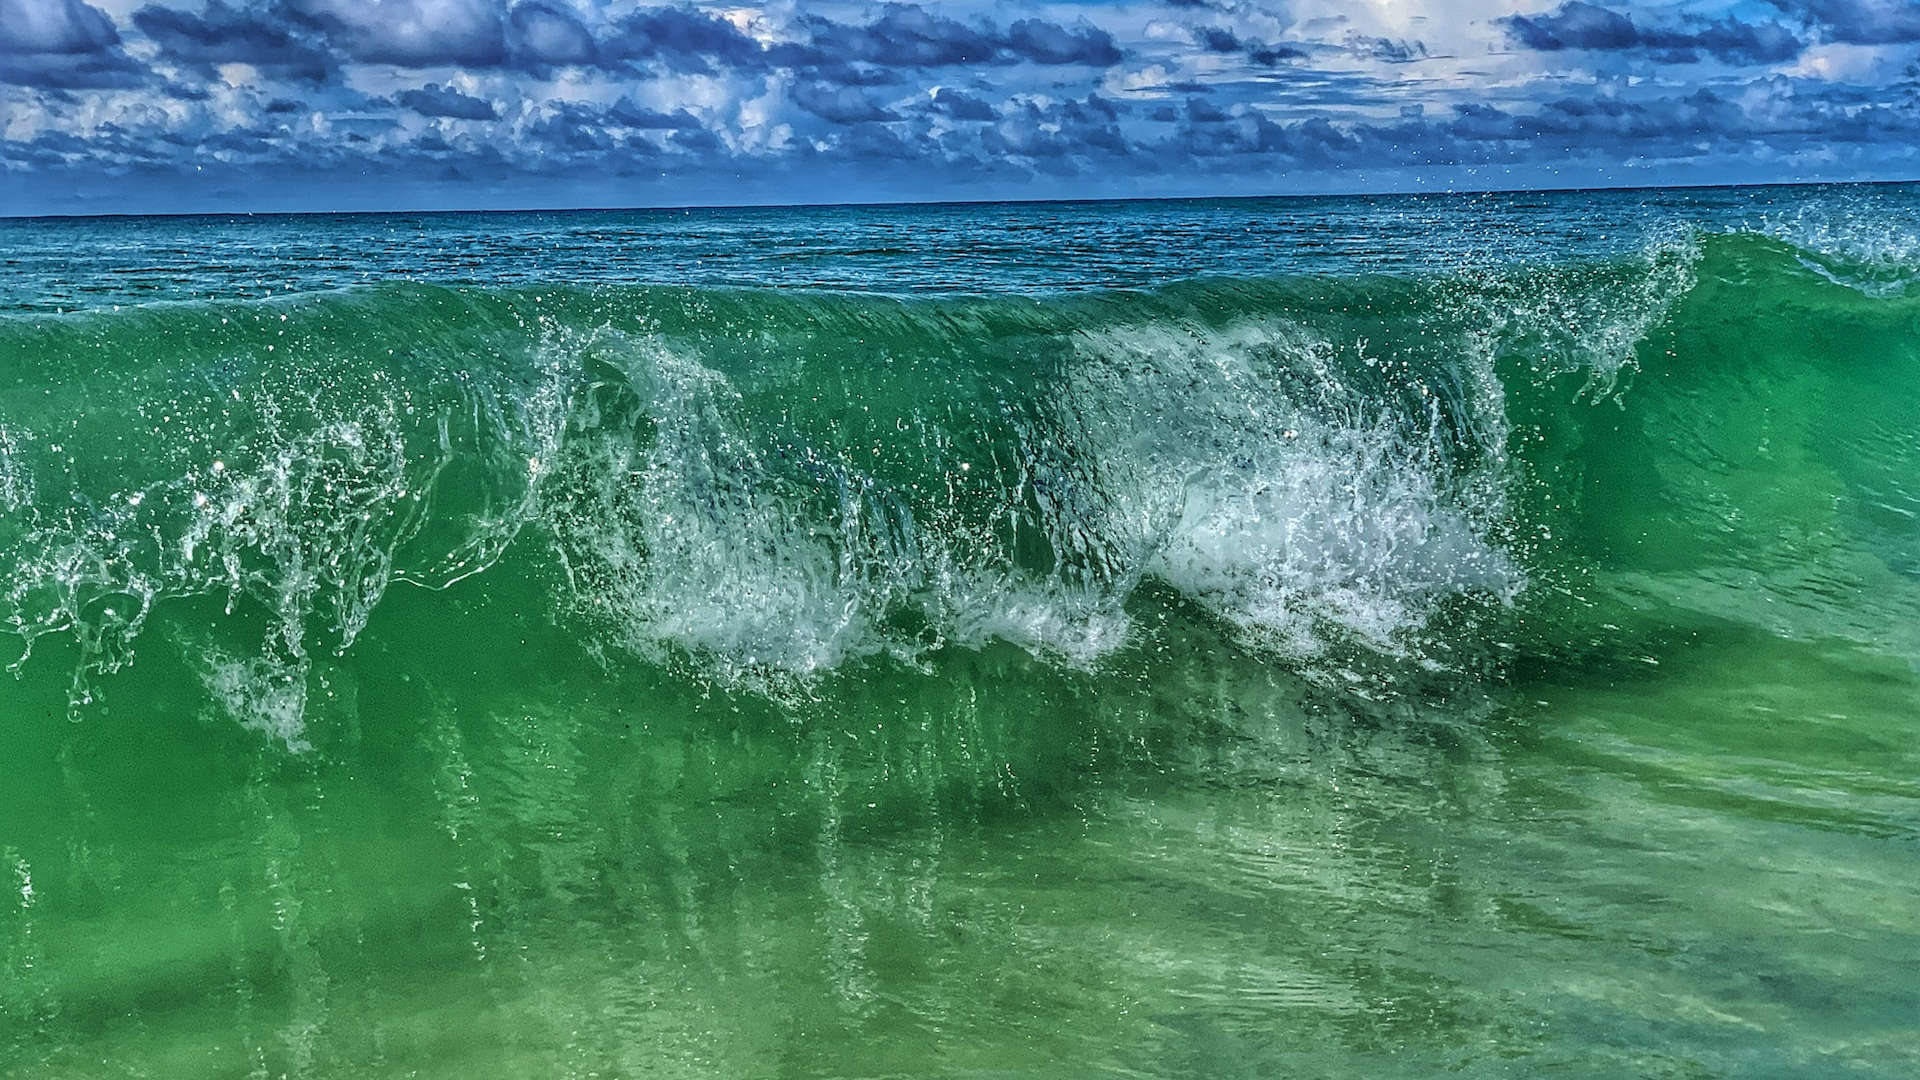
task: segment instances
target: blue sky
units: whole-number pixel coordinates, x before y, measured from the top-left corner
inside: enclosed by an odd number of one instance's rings
[[[1119,3],[659,4],[598,0],[0,0],[0,213],[466,208],[1286,193],[1920,177],[1920,0],[1696,0],[1666,4],[1603,4],[1577,0],[1157,0]]]

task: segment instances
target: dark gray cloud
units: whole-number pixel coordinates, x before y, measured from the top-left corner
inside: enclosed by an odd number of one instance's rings
[[[1350,54],[1391,63],[1408,63],[1425,58],[1430,54],[1424,42],[1392,39],[1384,37],[1371,37],[1355,33],[1347,36],[1343,45]]]
[[[600,48],[607,57],[639,61],[657,61],[680,71],[709,72],[716,63],[725,67],[758,68],[767,62],[762,47],[727,21],[689,7],[640,8],[617,22]]]
[[[150,81],[150,74],[145,67],[116,49],[82,54],[26,53],[0,53],[0,83],[53,91],[67,90],[132,89]]]
[[[1299,44],[1287,42],[1266,43],[1252,42],[1247,45],[1246,51],[1249,59],[1257,64],[1270,67],[1289,62],[1308,58],[1312,54],[1308,48]]]
[[[300,27],[282,15],[233,7],[220,0],[212,0],[203,11],[196,13],[150,4],[135,11],[131,22],[159,48],[161,57],[173,63],[209,71],[214,64],[243,63],[254,65],[270,75],[291,80],[318,82],[329,80],[337,70],[338,58],[329,50],[300,32]]]
[[[0,42],[0,53],[11,55],[34,55],[39,54],[81,56],[101,52],[118,45],[121,41],[112,21],[103,11],[79,0],[0,0]]]
[[[1638,48],[1643,44],[1639,29],[1631,18],[1611,10],[1578,0],[1569,0],[1555,12],[1530,16],[1515,15],[1504,20],[1512,36],[1519,43],[1531,49],[1554,51],[1568,48],[1610,50]]]
[[[1160,107],[1153,117],[1167,126],[1167,134],[1138,146],[1131,159],[1165,169],[1185,168],[1214,172],[1286,168],[1323,172],[1351,169],[1418,168],[1538,163],[1553,148],[1564,163],[1698,158],[1708,152],[1734,158],[1755,153],[1780,154],[1844,144],[1862,147],[1911,146],[1920,133],[1920,113],[1885,103],[1861,106],[1850,91],[1776,76],[1716,92],[1710,88],[1634,99],[1568,95],[1522,109],[1467,102],[1444,111],[1408,108],[1395,121],[1337,122],[1322,118],[1285,122],[1243,105],[1225,109],[1194,99],[1181,108]]]
[[[897,119],[894,114],[876,104],[856,87],[836,86],[813,82],[799,82],[790,87],[789,96],[796,105],[814,115],[836,124],[850,124]]]
[[[534,144],[542,155],[555,153],[592,160],[605,160],[620,143],[603,122],[603,118],[589,110],[578,106],[562,105],[551,114],[532,125],[529,132]]]
[[[703,128],[690,130],[676,130],[669,137],[669,141],[679,149],[703,157],[715,157],[721,154],[725,148],[718,137],[710,130]]]
[[[490,120],[499,118],[498,109],[492,102],[463,93],[453,88],[438,84],[430,83],[421,88],[406,90],[394,95],[398,104],[424,116],[474,120]]]
[[[327,40],[356,61],[409,67],[462,66],[483,68],[502,66],[508,58],[505,18],[496,0],[285,0],[294,18],[323,31]]]
[[[134,13],[134,22],[172,61],[205,66],[233,62],[250,63],[283,77],[322,81],[344,60],[410,67],[512,68],[538,72],[555,67],[601,64],[602,47],[574,10],[555,0],[525,0],[508,8],[491,0],[376,0],[365,5],[354,0],[272,0],[267,4],[240,9],[215,0],[202,13],[151,4]]]
[[[1670,47],[1678,49],[1699,49],[1730,63],[1760,64],[1781,62],[1799,55],[1806,45],[1790,31],[1777,22],[1745,23],[1728,18],[1719,20],[1695,23],[1689,31],[1680,33],[1680,40]]]
[[[610,126],[646,130],[669,130],[684,131],[703,130],[701,122],[684,109],[678,109],[671,113],[665,113],[638,105],[628,98],[621,98],[603,116],[604,122]]]
[[[1228,28],[1212,25],[1189,26],[1193,42],[1207,52],[1217,54],[1244,54],[1253,64],[1269,67],[1309,57],[1312,51],[1303,44],[1291,42],[1269,42],[1243,38]]]
[[[1040,19],[1020,19],[1003,29],[987,18],[967,23],[913,5],[883,4],[868,22],[840,22],[815,15],[799,18],[799,39],[764,46],[724,18],[691,6],[642,6],[594,29],[564,0],[403,0],[267,0],[245,5],[213,0],[204,8],[151,3],[134,12],[132,23],[169,63],[196,69],[207,79],[218,64],[247,63],[276,78],[320,83],[332,80],[343,62],[382,64],[406,68],[514,69],[538,73],[559,67],[597,67],[637,75],[646,64],[694,74],[796,70],[811,80],[844,85],[877,85],[899,80],[894,70],[1019,63],[1112,66],[1123,56],[1109,33],[1089,24],[1071,27]],[[34,57],[67,57],[62,72],[26,79],[31,85],[116,85],[142,70],[119,50],[118,32],[107,15],[79,0],[0,0],[0,25],[16,28],[0,38],[0,52],[17,69],[51,69],[54,65]]]
[[[124,88],[140,84],[147,75],[146,68],[124,53],[117,28],[106,13],[80,0],[0,0],[0,83],[49,89],[83,89]]]
[[[584,104],[561,103],[548,107],[546,114],[529,128],[531,146],[502,145],[504,153],[522,155],[505,161],[504,169],[564,176],[584,168],[619,176],[657,175],[664,170],[690,167],[697,162],[712,166],[726,164],[725,145],[688,112],[661,113],[623,100],[604,110]]]
[[[1429,49],[1419,41],[1400,40],[1349,33],[1339,45],[1322,44],[1316,45],[1294,41],[1266,41],[1242,37],[1227,27],[1208,24],[1187,27],[1193,42],[1206,52],[1216,54],[1241,54],[1258,66],[1271,67],[1312,58],[1317,54],[1346,58],[1357,57],[1393,63],[1403,63],[1428,57]]]
[[[1008,28],[1007,47],[1014,55],[1043,64],[1083,64],[1098,67],[1112,66],[1121,60],[1122,55],[1109,33],[1089,25],[1071,29],[1040,19],[1023,19],[1015,22]]]
[[[1900,44],[1920,41],[1920,4],[1912,0],[1772,0],[1773,5],[1785,13],[1800,20],[1825,40],[1856,44]]]
[[[1631,16],[1581,0],[1568,0],[1551,13],[1512,16],[1502,20],[1514,42],[1542,52],[1575,49],[1602,51],[1648,50],[1660,52],[1668,62],[1693,62],[1701,51],[1733,64],[1772,63],[1790,59],[1804,50],[1804,43],[1791,31],[1777,22],[1745,23],[1727,17],[1718,20],[1692,19],[1679,26],[1648,26],[1637,23]]]
[[[806,46],[775,48],[771,57],[782,66],[834,69],[856,64],[908,69],[1031,62],[1046,65],[1084,64],[1102,68],[1118,63],[1123,55],[1109,33],[1089,24],[1071,28],[1041,19],[1019,19],[1003,30],[986,18],[967,23],[928,11],[917,5],[889,4],[868,24],[843,23],[814,15],[803,20],[810,40]]]
[[[940,87],[933,92],[930,99],[930,108],[934,111],[956,120],[967,121],[990,121],[997,118],[998,112],[990,103],[976,96],[948,87]]]
[[[508,53],[523,67],[588,65],[598,61],[598,48],[593,36],[571,9],[547,0],[528,0],[511,8],[507,20]]]
[[[980,147],[988,158],[1011,156],[1027,159],[1040,172],[1062,175],[1088,168],[1112,167],[1115,160],[1131,157],[1137,148],[1118,125],[1120,111],[1115,104],[1094,94],[1083,99],[1046,104],[1028,101],[1006,111],[999,123],[981,130]]]
[[[1213,104],[1200,98],[1189,98],[1185,104],[1184,115],[1186,122],[1194,124],[1200,124],[1226,122],[1230,119],[1227,113]]]
[[[1230,28],[1208,25],[1201,25],[1188,28],[1195,43],[1208,52],[1225,54],[1240,52],[1245,47],[1239,37]]]
[[[528,134],[536,151],[542,155],[555,154],[592,160],[602,159],[618,145],[618,141],[610,131],[602,115],[585,106],[561,103],[529,127]]]
[[[1001,60],[1005,44],[991,28],[971,27],[913,5],[888,5],[877,19],[865,25],[844,24],[818,16],[806,19],[812,46],[822,59],[844,62],[858,61],[888,67],[930,67],[993,63]]]

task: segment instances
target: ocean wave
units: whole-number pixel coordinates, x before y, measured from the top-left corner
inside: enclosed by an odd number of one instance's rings
[[[1788,244],[1798,264],[1831,282],[1878,299],[1910,295],[1920,283],[1920,215],[1871,194],[1856,193],[1846,198],[1835,197],[1762,216],[1751,232]]]
[[[1351,670],[1356,655],[1430,672],[1487,652],[1484,628],[1546,580],[1565,589],[1570,555],[1606,532],[1579,485],[1624,462],[1593,457],[1622,412],[1626,373],[1657,364],[1662,379],[1703,358],[1702,335],[1731,333],[1689,299],[1700,282],[1751,281],[1755,259],[1786,289],[1794,259],[1753,248],[1761,237],[1664,237],[1631,260],[1440,277],[1188,282],[1151,293],[942,301],[667,288],[467,290],[392,285],[267,303],[190,305],[0,322],[16,376],[0,400],[0,616],[22,642],[17,668],[49,636],[75,647],[71,702],[82,708],[152,633],[191,638],[172,609],[212,616],[213,638],[191,642],[212,707],[291,746],[301,744],[312,664],[352,649],[395,587],[447,590],[512,558],[518,587],[595,650],[732,688],[778,695],[867,658],[922,663],[943,649],[1009,644],[1042,661],[1097,669],[1166,622],[1168,596],[1255,656],[1308,676]],[[1665,499],[1654,469],[1647,499]]]

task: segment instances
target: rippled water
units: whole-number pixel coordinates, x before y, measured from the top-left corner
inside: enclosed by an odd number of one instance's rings
[[[1910,263],[1916,199],[1909,186],[1625,190],[1582,193],[1453,195],[901,206],[402,214],[253,215],[0,220],[0,310],[68,310],[160,300],[255,298],[400,279],[466,285],[662,283],[926,293],[997,293],[1144,287],[1196,276],[1430,271],[1517,260],[1547,261],[1618,254],[1642,246],[1649,231],[1681,223],[1791,234],[1821,246],[1870,244],[1886,258]]]

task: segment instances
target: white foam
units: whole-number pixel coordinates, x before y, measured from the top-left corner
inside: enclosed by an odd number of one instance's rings
[[[606,332],[593,347],[625,379],[627,417],[588,403],[567,451],[573,488],[546,509],[581,604],[631,650],[659,659],[673,648],[698,657],[726,678],[749,681],[769,675],[805,678],[880,647],[869,631],[875,613],[843,537],[808,520],[797,491],[765,467],[734,415],[739,397],[725,377],[659,341]]]
[[[1920,216],[1910,207],[1892,205],[1882,199],[1856,194],[1799,205],[1791,213],[1763,215],[1756,231],[1797,247],[1801,264],[1831,282],[1875,298],[1901,297],[1920,284]]]
[[[216,706],[243,726],[277,740],[294,753],[312,749],[305,737],[309,662],[302,658],[280,659],[271,656],[235,657],[210,649],[203,654],[202,682]]]
[[[18,439],[4,424],[0,424],[0,513],[11,515],[25,511],[33,505],[33,490],[30,473],[19,462],[20,449]]]
[[[172,471],[92,504],[77,499],[54,512],[42,507],[13,549],[16,561],[0,599],[29,652],[36,636],[70,631],[81,648],[72,691],[75,706],[91,702],[95,681],[126,666],[155,606],[174,598],[225,596],[227,607],[254,606],[268,617],[260,664],[304,664],[315,645],[342,651],[356,640],[397,575],[398,552],[423,524],[426,492],[452,452],[443,437],[438,456],[420,444],[404,393],[337,398],[327,386],[275,386],[244,402],[250,409],[238,445],[221,448],[208,443],[216,434],[197,430],[182,455],[169,446],[156,458]],[[248,725],[283,734],[293,732],[299,715],[272,694],[244,692],[243,676],[266,678],[268,668],[244,668],[236,660],[220,669],[219,683],[250,717],[280,717]],[[0,499],[28,488],[6,481],[15,452],[11,435],[0,447]],[[301,692],[305,680],[281,680],[286,694]],[[502,541],[482,553],[497,558]]]
[[[1452,470],[1436,417],[1407,416],[1351,385],[1338,369],[1335,345],[1296,325],[1273,319],[1206,334],[1160,326],[1129,327],[1083,338],[1072,411],[1106,476],[1128,478],[1102,531],[1114,536],[1131,530],[1146,567],[1264,647],[1298,657],[1318,655],[1334,636],[1384,650],[1401,649],[1445,599],[1472,591],[1509,595],[1520,586],[1519,571],[1486,533],[1501,509],[1496,498]],[[1414,398],[1437,410],[1437,394]]]
[[[1077,668],[1091,668],[1127,643],[1133,624],[1123,607],[1124,596],[1116,590],[1066,586],[1056,580],[1025,581],[1009,575],[997,580],[983,577],[962,588],[950,587],[941,599],[942,626],[952,643],[976,649],[993,640],[1003,641],[1039,655],[1055,658]]]
[[[1637,347],[1693,287],[1702,250],[1700,234],[1689,226],[1654,229],[1624,274],[1618,266],[1572,264],[1514,269],[1503,267],[1469,279],[1469,287],[1449,300],[1473,326],[1480,328],[1490,349],[1521,354],[1540,372],[1586,372],[1585,394],[1597,402],[1614,394],[1624,373],[1638,368]]]
[[[203,461],[37,529],[5,597],[25,636],[71,629],[83,646],[76,701],[90,677],[122,666],[155,604],[176,596],[223,596],[267,616],[258,650],[208,651],[207,691],[241,723],[289,745],[304,744],[310,658],[351,646],[395,581],[442,587],[491,566],[531,524],[553,545],[573,603],[602,644],[694,667],[727,683],[776,692],[863,657],[1002,641],[1062,663],[1091,668],[1127,645],[1136,628],[1127,607],[1149,576],[1173,587],[1259,648],[1313,658],[1344,642],[1399,654],[1420,649],[1419,632],[1456,597],[1512,595],[1522,575],[1491,535],[1500,516],[1505,429],[1499,385],[1471,340],[1445,387],[1428,386],[1393,358],[1277,318],[1218,328],[1149,322],[1078,335],[1054,385],[1034,385],[1017,423],[994,427],[995,460],[961,460],[942,431],[912,434],[956,479],[943,494],[861,471],[862,447],[818,446],[799,462],[773,454],[789,435],[783,417],[752,413],[731,381],[685,342],[642,333],[547,328],[523,380],[463,384],[457,410],[415,416],[416,389],[337,397],[292,386],[250,406],[247,446],[207,447]],[[0,431],[0,468],[15,460],[10,435]]]
[[[1093,666],[1126,644],[1134,627],[1125,607],[1145,576],[1157,576],[1236,628],[1247,642],[1297,657],[1317,656],[1334,640],[1403,651],[1445,602],[1470,593],[1509,596],[1522,584],[1519,570],[1488,534],[1501,511],[1500,484],[1452,463],[1438,392],[1408,384],[1375,400],[1380,385],[1352,385],[1349,367],[1363,354],[1276,319],[1216,330],[1141,324],[1081,336],[1058,395],[1041,394],[1042,412],[990,481],[1033,494],[1008,504],[1020,527],[1044,534],[1054,566],[1017,567],[1005,537],[950,505],[893,491],[876,503],[860,493],[886,487],[833,449],[809,462],[811,486],[760,457],[769,418],[746,415],[733,384],[682,343],[605,333],[591,347],[596,363],[620,372],[615,398],[578,404],[561,485],[542,512],[560,543],[579,605],[623,647],[655,659],[684,655],[723,679],[755,685],[810,677],[858,657],[999,640],[1077,666]],[[1501,466],[1505,431],[1497,382],[1477,368],[1449,400],[1491,413],[1465,418],[1486,443],[1478,468]],[[900,633],[889,616],[916,610],[927,630]]]

